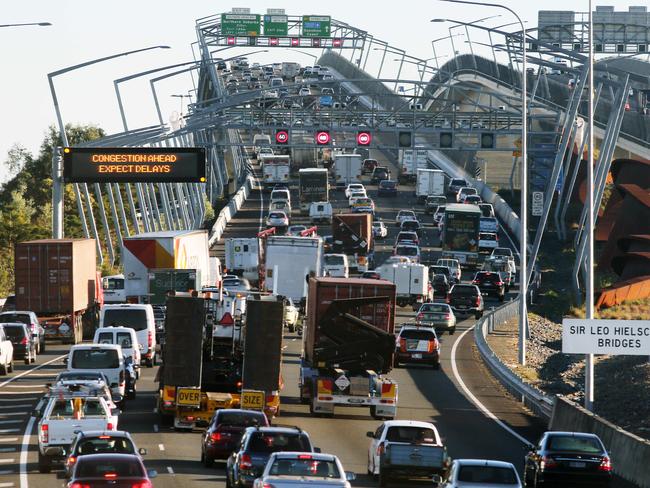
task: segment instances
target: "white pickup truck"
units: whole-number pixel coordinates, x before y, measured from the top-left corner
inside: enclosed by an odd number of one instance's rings
[[[35,416],[40,419],[38,425],[38,441],[39,445],[38,460],[39,473],[49,473],[53,464],[62,464],[65,459],[67,452],[77,433],[81,431],[93,431],[100,430],[105,431],[116,430],[119,410],[111,410],[105,399],[100,396],[84,396],[73,393],[53,392],[41,399],[34,412]]]

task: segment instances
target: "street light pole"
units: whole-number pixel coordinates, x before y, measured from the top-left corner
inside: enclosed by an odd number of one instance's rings
[[[522,58],[522,71],[521,102],[522,106],[521,149],[521,173],[520,224],[520,276],[519,331],[518,360],[521,365],[526,365],[526,337],[528,329],[527,322],[527,209],[527,107],[527,66],[526,31],[524,23],[516,12],[507,6],[495,3],[486,3],[464,0],[440,0],[446,2],[453,3],[495,7],[507,10],[516,18],[521,27]]]
[[[53,81],[54,77],[58,76],[77,69],[108,60],[127,55],[159,48],[168,49],[170,46],[152,46],[146,48],[124,52],[109,56],[99,58],[55,71],[48,74],[48,82],[59,128],[61,139],[64,146],[69,146],[69,144],[56,92]],[[55,216],[53,213],[53,228],[52,232],[53,238],[58,239],[62,238],[64,234],[63,221],[63,183],[61,178],[53,178],[53,185],[61,185],[57,188],[53,188],[53,198],[57,198],[59,201],[53,201],[53,209],[62,209]],[[81,218],[84,235],[87,239],[89,236],[89,232],[80,191],[79,185],[75,183],[74,185],[78,210]],[[103,259],[101,247],[89,200],[88,202],[89,210],[98,253],[101,263]]]
[[[22,23],[8,24],[4,24],[0,25],[0,28],[11,27],[33,26],[49,26],[53,25],[49,22],[36,22],[34,23]]]

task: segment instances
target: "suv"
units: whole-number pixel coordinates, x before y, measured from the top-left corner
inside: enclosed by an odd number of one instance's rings
[[[376,166],[372,172],[371,180],[370,184],[379,184],[382,180],[391,180],[391,174],[390,170],[386,167],[382,167]]]
[[[211,467],[214,461],[218,459],[226,459],[237,449],[246,428],[255,426],[266,427],[269,425],[267,417],[263,412],[250,410],[232,409],[220,409],[215,411],[208,427],[203,435],[201,454],[201,462],[207,467]]]
[[[484,303],[480,289],[475,284],[455,284],[451,289],[447,298],[447,301],[456,315],[469,315],[474,314],[475,318],[478,319],[483,316],[484,307]]]
[[[35,342],[36,344],[36,353],[40,354],[45,351],[45,332],[43,328],[40,324],[38,318],[34,312],[28,311],[3,311],[0,315],[0,323],[17,323],[19,322],[27,325],[30,332],[37,335]]]
[[[5,375],[13,371],[14,367],[13,346],[11,340],[7,338],[5,334],[4,327],[0,323],[0,374]]]
[[[23,358],[25,363],[28,364],[35,362],[36,356],[36,339],[35,334],[31,334],[26,325],[22,323],[4,323],[3,326],[7,339],[12,342],[14,358]]]
[[[482,294],[488,296],[494,296],[501,302],[503,302],[505,297],[505,284],[498,272],[480,271],[476,273],[472,283],[478,286]]]
[[[446,198],[443,196],[430,195],[426,197],[424,206],[425,208],[425,214],[434,214],[437,209],[440,205],[446,205]]]
[[[450,283],[459,283],[461,280],[461,268],[460,263],[457,259],[449,258],[439,258],[436,262],[436,266],[445,266],[449,268],[450,272]]]
[[[235,452],[228,458],[226,468],[226,484],[231,487],[252,487],[254,480],[261,475],[269,458],[272,453],[284,451],[299,452],[317,452],[312,443],[307,433],[296,427],[248,427],[244,433],[240,445],[239,450]]]
[[[403,325],[401,328],[396,340],[396,348],[394,362],[395,367],[399,367],[401,363],[424,363],[431,364],[435,370],[440,368],[440,345],[434,327],[421,327],[417,325]]]
[[[471,187],[464,187],[460,188],[456,196],[456,202],[459,203],[463,203],[466,197],[470,195],[478,195],[478,191],[475,188]]]
[[[461,178],[452,178],[450,181],[448,188],[448,194],[451,194],[456,195],[460,189],[461,188],[469,186],[469,184],[465,179]]]
[[[379,182],[378,189],[378,196],[385,196],[396,197],[398,193],[398,187],[397,182],[393,180],[386,179]]]
[[[375,159],[365,159],[363,162],[361,170],[361,174],[364,175],[362,174],[372,173],[374,170],[378,165],[378,161]]]

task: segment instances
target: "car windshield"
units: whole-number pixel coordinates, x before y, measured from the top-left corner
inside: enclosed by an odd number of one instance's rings
[[[435,339],[435,334],[430,330],[418,330],[409,329],[403,330],[400,334],[400,338],[404,339],[423,340],[427,340],[427,341]]]
[[[83,455],[103,453],[110,453],[133,454],[136,452],[133,444],[127,437],[115,437],[108,435],[103,435],[98,437],[82,439],[77,445],[76,452],[77,455]]]
[[[513,469],[508,467],[484,466],[461,466],[458,472],[458,482],[483,483],[511,485],[517,485],[518,481],[515,473]]]
[[[398,214],[398,218],[405,218],[410,217],[414,219],[415,217],[415,213],[412,211],[399,211]]]
[[[148,326],[146,310],[145,309],[125,308],[116,308],[114,309],[106,309],[104,313],[104,325],[129,327],[137,331],[146,330]]]
[[[602,453],[602,448],[598,440],[592,437],[574,436],[550,436],[546,445],[547,450],[552,451],[567,451],[594,454],[598,454]]]
[[[402,229],[419,229],[420,227],[419,223],[417,221],[413,220],[407,220],[402,223]]]
[[[479,294],[474,286],[454,286],[454,287],[451,292],[452,295],[455,295],[472,296]]]
[[[360,206],[367,206],[371,205],[372,202],[370,198],[361,197],[363,198],[358,198],[355,203]]]
[[[75,369],[111,369],[119,367],[119,360],[118,351],[115,349],[80,349],[73,351],[72,356],[71,367]]]
[[[447,306],[443,304],[429,304],[423,312],[424,313],[446,313],[449,311]],[[440,275],[435,276],[437,277],[440,276],[444,281],[444,276]]]
[[[0,322],[6,322],[23,323],[30,326],[30,320],[28,314],[21,314],[10,312],[8,313],[0,313]]]
[[[15,325],[16,326],[8,325],[4,325],[3,327],[5,331],[6,336],[11,342],[20,341],[26,336],[24,327]]]
[[[476,277],[476,279],[482,282],[496,282],[500,281],[500,275],[496,273],[478,273]]]
[[[380,187],[390,189],[395,188],[396,184],[394,181],[388,180],[384,180],[380,183]]]
[[[256,432],[251,435],[251,438],[247,448],[249,451],[261,453],[269,453],[281,451],[288,451],[307,452],[311,451],[311,447],[305,437],[301,435],[279,432]]]
[[[512,255],[510,249],[506,248],[495,248],[493,251],[493,255],[498,256],[510,256]]]
[[[284,218],[284,214],[275,212],[272,212],[269,216],[269,218],[276,219],[280,219]]]
[[[464,186],[468,183],[463,179],[457,179],[455,178],[451,180],[451,185],[454,186]]]
[[[221,425],[250,427],[259,425],[262,426],[268,425],[267,419],[263,413],[251,412],[237,412],[229,411],[227,412],[219,412],[217,419],[217,423]]]
[[[390,442],[402,442],[411,444],[422,443],[436,443],[436,438],[435,433],[432,429],[424,427],[406,426],[392,426],[387,429],[386,440]]]
[[[315,477],[322,478],[340,478],[341,476],[337,464],[332,460],[321,460],[311,459],[310,455],[306,454],[304,455],[298,455],[298,458],[293,458],[287,459],[285,458],[275,459],[269,471],[270,476],[295,476],[303,478],[311,478]]]
[[[75,478],[100,478],[104,479],[121,478],[142,478],[147,477],[142,465],[136,458],[130,459],[111,459],[107,458],[97,459],[91,459],[80,457],[77,463],[74,475]]]
[[[414,246],[397,246],[396,251],[396,255],[405,256],[417,256],[418,254],[418,248]]]
[[[344,257],[340,255],[326,255],[325,254],[324,259],[326,265],[344,265]]]

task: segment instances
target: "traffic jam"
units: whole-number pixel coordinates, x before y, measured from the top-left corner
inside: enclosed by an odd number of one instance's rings
[[[145,437],[136,419],[141,415],[143,390],[155,406],[155,439],[176,431],[201,454],[184,469],[190,473],[198,467],[222,473],[226,487],[353,486],[428,484],[444,487],[541,486],[553,481],[589,480],[588,486],[606,486],[612,474],[606,447],[595,435],[547,431],[537,445],[522,453],[524,471],[505,460],[450,457],[446,440],[431,417],[406,418],[400,414],[399,384],[391,373],[403,369],[417,375],[440,375],[444,338],[454,336],[465,319],[474,322],[509,298],[515,289],[517,270],[516,255],[491,206],[467,180],[450,177],[434,167],[426,149],[401,149],[396,161],[359,151],[282,146],[285,134],[253,135],[247,148],[256,182],[253,214],[259,214],[259,228],[247,235],[226,232],[224,240],[210,250],[207,230],[138,233],[123,240],[123,273],[103,277],[96,269],[96,246],[92,238],[32,241],[16,244],[16,288],[0,314],[0,373],[11,376],[0,387],[0,422],[0,442],[12,463],[19,457],[21,429],[3,428],[23,411],[29,413],[37,442],[32,470],[70,488],[101,486],[151,487],[177,474],[168,467],[165,472],[163,441],[156,440],[158,460],[150,463],[151,449],[137,444]],[[310,86],[310,80],[328,81],[328,68],[282,63],[262,66],[242,58],[216,65],[226,89],[234,95],[241,85],[265,88],[259,103],[342,104],[348,98],[325,85]],[[366,473],[345,468],[349,459],[321,451],[319,434],[282,421],[284,410],[305,404],[305,417],[335,420],[353,406],[355,415],[372,418],[375,428],[367,433]],[[41,382],[34,395],[2,396],[5,390],[21,385],[31,374]],[[36,359],[55,346],[60,355],[43,363]],[[297,345],[289,374],[287,346]],[[13,365],[19,360],[31,367],[16,375]],[[290,387],[298,391],[295,403],[286,396]]]

